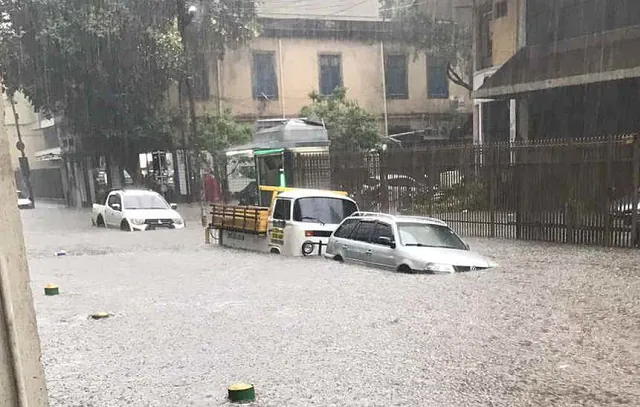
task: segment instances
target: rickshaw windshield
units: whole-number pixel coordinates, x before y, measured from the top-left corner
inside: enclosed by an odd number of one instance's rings
[[[293,215],[294,221],[328,224],[338,224],[357,210],[355,203],[349,200],[345,199],[325,197],[306,197],[297,199],[294,204]]]

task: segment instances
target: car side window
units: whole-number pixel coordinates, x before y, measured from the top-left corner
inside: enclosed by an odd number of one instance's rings
[[[345,221],[344,221],[342,225],[334,232],[334,236],[340,238],[349,238],[349,237],[358,224],[359,221],[356,219],[349,219]]]
[[[279,220],[290,220],[291,216],[291,201],[286,199],[278,199],[275,204],[273,218]]]
[[[361,222],[355,232],[353,239],[358,241],[365,242],[369,242],[376,223],[368,221],[370,222]]]
[[[114,193],[108,197],[107,205],[111,208],[113,204],[119,204],[121,209],[122,209],[122,200],[119,194],[118,193]]]
[[[375,229],[373,233],[372,240],[375,243],[378,238],[382,237],[389,238],[391,242],[395,242],[393,231],[391,225],[383,223],[378,222],[375,227]]]

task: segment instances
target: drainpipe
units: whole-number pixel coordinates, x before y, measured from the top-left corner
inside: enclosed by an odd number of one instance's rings
[[[387,137],[388,135],[388,121],[387,100],[386,87],[385,68],[384,49],[384,45],[383,41],[380,41],[381,69],[382,87],[383,105],[384,127],[384,136]]]
[[[285,102],[284,87],[283,68],[282,45],[282,39],[278,37],[278,56],[279,62],[278,60],[279,68],[279,82],[280,102],[282,118],[285,119],[286,117]]]

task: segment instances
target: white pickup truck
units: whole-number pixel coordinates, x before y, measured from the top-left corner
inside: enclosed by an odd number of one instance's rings
[[[139,231],[152,230],[160,228],[173,229],[181,229],[185,227],[185,223],[180,214],[176,211],[177,205],[168,203],[161,195],[153,191],[137,189],[126,189],[111,191],[106,199],[105,205],[93,204],[92,223],[96,227],[118,228],[124,231]]]

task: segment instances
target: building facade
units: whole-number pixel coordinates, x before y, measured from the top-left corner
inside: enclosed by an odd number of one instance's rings
[[[539,0],[486,0],[477,2],[474,11],[474,140],[479,143],[542,139],[590,137],[637,132],[640,127],[640,116],[636,112],[640,96],[640,57],[636,50],[640,44],[640,1],[609,0],[553,1]]]
[[[418,52],[398,39],[390,23],[381,20],[378,0],[364,2],[352,0],[354,8],[346,11],[349,2],[336,7],[344,12],[306,13],[294,6],[288,13],[279,1],[276,9],[270,1],[265,1],[260,11],[261,35],[241,48],[228,50],[221,61],[213,56],[202,56],[195,82],[199,89],[198,113],[216,114],[217,109],[230,108],[238,119],[247,122],[268,118],[297,118],[302,107],[310,103],[309,93],[331,94],[336,87],[347,88],[347,98],[357,100],[360,105],[379,118],[381,134],[390,135],[417,132],[421,139],[448,139],[452,120],[461,114],[471,117],[470,92],[448,80],[446,62]]]

